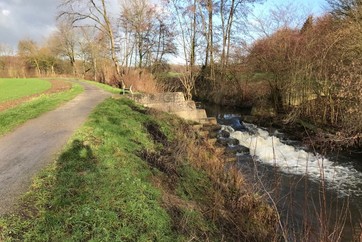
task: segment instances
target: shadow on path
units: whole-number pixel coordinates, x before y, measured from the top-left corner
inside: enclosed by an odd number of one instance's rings
[[[58,108],[43,115],[38,118],[29,121],[15,130],[15,131],[0,138],[0,215],[11,211],[18,197],[25,192],[26,192],[33,176],[42,168],[53,160],[56,153],[60,151],[72,135],[85,121],[90,113],[96,106],[107,98],[112,95],[90,84],[80,82],[76,82],[84,86],[84,92],[80,94],[72,100]]]

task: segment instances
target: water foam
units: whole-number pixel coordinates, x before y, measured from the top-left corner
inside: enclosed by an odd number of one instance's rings
[[[237,131],[233,131],[231,127],[224,126],[223,129],[230,132],[230,137],[238,139],[241,145],[248,147],[250,150],[250,154],[256,158],[259,162],[277,167],[283,172],[298,175],[307,175],[312,179],[321,181],[322,177],[327,183],[327,185],[339,190],[343,194],[349,194],[350,192],[358,196],[362,196],[362,174],[352,167],[340,165],[318,154],[313,154],[304,150],[282,143],[280,139],[271,135],[267,131],[263,130],[252,124],[243,123],[247,130],[246,132]]]

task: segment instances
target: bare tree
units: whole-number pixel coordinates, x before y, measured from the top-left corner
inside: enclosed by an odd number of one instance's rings
[[[156,43],[154,48],[153,51],[155,54],[153,58],[154,59],[154,63],[159,64],[164,62],[164,59],[165,55],[173,55],[177,53],[177,49],[175,43],[175,33],[172,29],[172,27],[175,23],[171,18],[171,16],[167,15],[161,15],[161,14],[157,16],[155,32],[156,38]]]
[[[70,20],[74,25],[87,26],[93,26],[103,33],[107,38],[109,42],[109,49],[118,79],[120,79],[122,87],[124,85],[123,80],[119,78],[121,78],[121,73],[119,61],[117,56],[115,36],[114,32],[114,28],[112,24],[112,20],[109,14],[109,7],[107,4],[106,0],[62,0],[62,2],[59,6],[60,10],[58,17],[58,19],[65,18]]]
[[[0,56],[6,56],[13,55],[14,53],[14,51],[11,46],[8,46],[10,45],[0,43]]]
[[[41,74],[40,67],[39,48],[39,47],[35,41],[28,39],[26,40],[20,40],[18,44],[18,55],[23,58],[24,58],[27,63],[35,68],[37,76],[40,76]]]
[[[75,76],[77,75],[76,60],[77,51],[78,47],[77,45],[79,41],[78,40],[80,37],[78,32],[73,28],[72,23],[67,19],[58,22],[57,29],[59,30],[51,36],[49,41],[52,49],[55,52],[60,56],[68,59],[71,66],[73,75]]]
[[[225,0],[221,0],[220,3],[220,8],[222,36],[222,45],[221,66],[223,67],[228,65],[230,50],[231,33],[234,21],[234,16],[238,6],[239,5],[241,4],[241,1],[237,1],[233,0],[229,1]]]
[[[4,44],[0,43],[0,68],[1,72],[0,72],[2,77],[8,76],[9,77],[13,77],[15,76],[16,68],[15,57],[14,55],[15,53],[12,47],[6,44]]]
[[[79,41],[80,50],[80,55],[82,62],[83,76],[90,77],[94,80],[102,83],[106,83],[109,78],[109,68],[111,60],[109,52],[107,48],[108,43],[106,38],[103,33],[96,30],[93,28],[83,27],[79,29],[82,33],[82,37]]]
[[[204,61],[203,66],[206,67],[210,66],[210,74],[209,78],[214,81],[213,82],[214,84],[215,78],[215,73],[214,50],[214,25],[213,21],[214,9],[214,1],[210,0],[202,1],[198,0],[200,1],[197,1],[198,10],[200,13],[200,18],[202,25],[202,33],[205,38],[206,45],[205,50]]]
[[[306,12],[303,6],[298,5],[294,3],[289,3],[272,6],[268,12],[263,12],[258,15],[252,15],[248,23],[251,36],[253,39],[257,38],[270,37],[274,33],[279,30],[284,28],[297,28],[301,27],[304,22],[306,16],[311,15]]]
[[[331,13],[338,17],[342,16],[351,18],[357,20],[361,20],[362,14],[362,4],[360,0],[327,0],[327,1],[330,6],[332,10]]]
[[[180,37],[179,38],[179,44],[181,48],[185,63],[183,72],[180,81],[184,87],[186,91],[186,98],[191,99],[192,97],[192,93],[195,92],[195,82],[196,74],[199,69],[196,64],[197,57],[196,55],[196,51],[201,30],[198,28],[198,24],[200,21],[200,16],[198,11],[199,7],[199,0],[171,0],[170,3],[170,7],[175,15],[175,17],[177,20],[177,25]]]
[[[154,21],[156,14],[155,6],[151,5],[148,0],[137,0],[132,2],[126,1],[122,2],[121,19],[121,25],[124,26],[127,31],[131,31],[136,49],[137,49],[137,64],[140,69],[144,66],[145,58],[149,53],[154,44],[153,38],[155,37],[152,33],[154,26]]]

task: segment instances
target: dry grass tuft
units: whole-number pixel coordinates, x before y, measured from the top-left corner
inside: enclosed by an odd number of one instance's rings
[[[136,69],[138,70],[130,70],[122,77],[124,81],[126,86],[128,87],[132,85],[133,90],[145,93],[157,93],[161,90],[157,87],[157,81],[155,77],[145,69],[140,69],[142,70]]]

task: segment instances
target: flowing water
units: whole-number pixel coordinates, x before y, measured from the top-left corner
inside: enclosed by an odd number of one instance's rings
[[[230,137],[239,140],[240,145],[250,148],[250,155],[238,154],[239,166],[242,172],[247,175],[250,181],[261,189],[268,192],[276,204],[284,221],[284,225],[288,228],[290,239],[298,241],[299,235],[308,230],[313,235],[320,233],[320,221],[324,220],[323,224],[330,228],[336,226],[344,226],[340,241],[359,241],[352,235],[361,233],[362,209],[362,152],[358,151],[351,154],[328,154],[324,156],[307,149],[299,142],[288,139],[288,135],[283,134],[272,128],[267,129],[242,121],[244,115],[248,114],[248,110],[233,110],[212,106],[205,106],[208,116],[217,117],[218,121],[222,128],[230,133]]]

